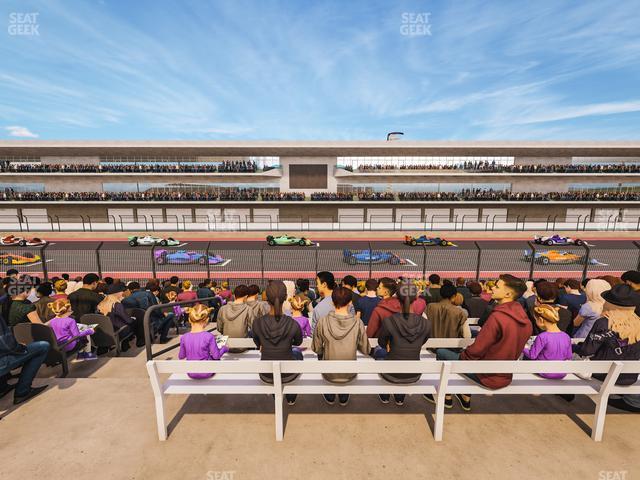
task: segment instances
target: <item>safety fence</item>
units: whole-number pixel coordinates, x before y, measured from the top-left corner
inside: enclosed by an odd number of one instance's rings
[[[105,216],[73,215],[66,216],[48,215],[0,215],[0,230],[20,232],[104,232],[131,231],[135,232],[188,231],[386,231],[541,231],[640,231],[640,217],[624,217],[618,214],[594,217],[590,214],[570,216],[550,215],[546,217],[536,217],[528,215],[395,215],[372,215],[367,218],[361,215],[317,216],[294,216],[290,217],[250,215],[140,215],[109,215]]]
[[[618,275],[627,270],[640,269],[640,243],[633,241],[601,241],[594,245],[551,247],[523,241],[501,242],[487,240],[459,242],[456,247],[414,246],[384,242],[351,241],[343,247],[338,242],[312,247],[277,247],[247,246],[242,243],[197,241],[175,247],[129,247],[123,242],[91,242],[53,243],[38,247],[0,247],[0,268],[3,273],[11,269],[48,279],[66,273],[73,277],[92,272],[125,280],[167,279],[172,276],[198,281],[206,278],[264,285],[270,279],[293,280],[300,278],[313,279],[318,271],[331,271],[339,278],[350,274],[359,279],[389,277],[423,279],[434,272],[445,278],[483,279],[494,278],[503,273],[510,273],[524,279],[561,277],[582,279],[610,274]]]

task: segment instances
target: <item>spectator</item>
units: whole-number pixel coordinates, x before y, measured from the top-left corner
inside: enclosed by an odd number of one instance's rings
[[[72,280],[67,279],[67,284],[68,284],[67,288],[65,292],[68,295],[76,291],[81,288],[83,284],[82,281],[83,277],[81,276],[77,276]],[[63,277],[64,279],[64,275],[63,273]]]
[[[523,351],[523,358],[531,360],[572,360],[572,349],[571,338],[563,331],[559,328],[558,324],[560,320],[559,312],[563,308],[548,303],[544,303],[535,306],[533,310],[534,318],[537,328],[540,333],[538,333],[530,349],[526,348]],[[561,379],[565,377],[566,373],[539,373],[541,377],[549,379]]]
[[[350,275],[346,275],[342,280],[342,286],[348,288],[352,293],[352,306],[355,312],[358,308],[358,303],[360,296],[357,290],[357,280],[354,276]]]
[[[15,389],[13,405],[20,404],[39,394],[46,389],[47,385],[33,387],[32,383],[40,367],[45,360],[50,348],[49,342],[43,341],[31,342],[25,346],[18,343],[11,330],[7,325],[2,315],[0,315],[0,399]],[[9,384],[10,372],[21,367],[18,382],[14,384]]]
[[[445,349],[437,349],[437,360],[517,360],[521,354],[532,332],[531,323],[524,310],[517,300],[526,290],[526,286],[523,281],[509,274],[500,275],[498,282],[493,289],[493,298],[498,302],[485,324],[479,332],[475,342],[460,353]],[[512,374],[466,374],[469,379],[489,389],[503,388],[511,383]],[[471,410],[470,396],[457,394],[456,397],[465,411]],[[452,408],[452,398],[444,400],[448,408]]]
[[[369,354],[369,343],[363,323],[350,311],[349,306],[352,302],[352,290],[345,287],[337,287],[332,292],[332,302],[335,308],[325,316],[320,318],[313,334],[312,349],[321,360],[356,360],[356,354],[358,350],[365,355]],[[324,379],[332,383],[341,384],[347,383],[355,378],[356,374],[347,373],[323,374]],[[324,400],[331,405],[335,404],[336,394],[323,394]],[[340,394],[338,399],[341,406],[346,406],[349,400],[349,394]]]
[[[468,289],[467,283],[463,277],[457,277],[455,285],[458,293],[460,293],[463,297],[465,301],[469,298],[471,297],[471,293],[469,287]]]
[[[84,314],[91,313],[96,313],[96,309],[98,305],[105,297],[95,292],[99,278],[97,274],[89,273],[83,277],[81,287],[68,295],[68,296],[75,319],[80,320]]]
[[[127,326],[120,334],[121,339],[125,338],[132,331],[136,337],[136,346],[141,347],[145,345],[144,328],[143,324],[137,319],[128,315],[122,302],[125,293],[127,289],[124,284],[117,282],[108,287],[106,291],[106,295],[97,306],[98,313],[106,316],[110,319],[115,331],[122,327]],[[122,346],[121,351],[126,352],[129,348],[129,339],[122,341]],[[97,352],[100,354],[104,352]]]
[[[315,331],[316,326],[320,318],[328,315],[334,308],[331,295],[336,286],[334,275],[330,272],[327,271],[317,272],[316,281],[316,288],[318,293],[322,299],[318,302],[314,308],[312,316],[312,330]]]
[[[150,315],[150,322],[156,334],[159,334],[159,343],[164,344],[169,341],[169,330],[173,324],[177,324],[178,319],[177,319],[173,308],[167,309],[160,308],[152,311]],[[161,290],[158,282],[154,281],[147,282],[146,289],[153,296],[152,305],[157,305],[161,303]],[[177,298],[175,292],[171,291],[169,295]]]
[[[245,303],[249,292],[247,285],[240,284],[233,291],[234,300],[221,307],[217,319],[217,330],[222,334],[232,338],[247,338],[253,322],[251,307]],[[233,353],[237,349],[232,349]]]
[[[581,306],[587,301],[586,295],[581,290],[581,285],[579,281],[575,279],[567,279],[564,283],[564,291],[560,289],[557,301],[558,305],[566,306],[571,313],[571,318],[575,318],[579,311]]]
[[[635,292],[640,292],[640,271],[627,271],[621,276],[621,280],[631,287]],[[640,305],[636,310],[636,315],[640,315]]]
[[[570,312],[567,308],[561,307],[556,303],[558,295],[558,289],[555,284],[547,281],[543,281],[536,284],[535,289],[536,302],[532,305],[528,305],[527,313],[532,323],[533,334],[537,335],[543,331],[536,323],[535,306],[543,304],[560,307],[558,312],[559,318],[557,326],[561,331],[571,334],[572,330],[572,317]]]
[[[484,283],[483,288],[483,292],[480,297],[488,303],[492,300],[493,296],[492,291],[493,293],[493,289],[495,286],[496,282],[492,280],[489,280]]]
[[[427,304],[432,303],[438,303],[441,299],[440,293],[441,283],[441,277],[437,274],[431,274],[428,278],[428,284],[424,294],[425,300]]]
[[[221,291],[219,293],[220,297],[225,301],[225,303],[230,301],[231,300],[233,295],[231,290],[229,286],[229,282],[227,281],[223,281],[221,285],[222,287]]]
[[[298,323],[302,331],[303,337],[311,337],[312,333],[311,328],[308,317],[304,316],[302,312],[306,306],[309,302],[308,298],[301,294],[298,294],[293,297],[289,298],[289,302],[291,306],[292,310],[292,316],[294,320]]]
[[[248,287],[248,294],[245,303],[249,308],[251,312],[251,323],[257,318],[261,316],[265,315],[269,313],[270,307],[269,303],[258,298],[260,294],[260,286],[253,284]]]
[[[386,360],[400,360],[415,361],[419,360],[422,347],[431,336],[431,323],[424,315],[418,315],[412,312],[411,306],[418,297],[418,291],[416,286],[408,282],[404,282],[399,285],[396,295],[402,307],[402,312],[385,317],[382,321],[378,337],[379,346],[387,350]],[[401,384],[414,383],[420,379],[421,374],[405,373],[384,373],[379,375],[390,383]],[[404,405],[405,394],[394,394],[395,405]],[[389,394],[380,394],[379,398],[384,403],[388,403],[390,398]]]
[[[54,285],[55,294],[50,297],[54,300],[56,300],[65,298],[69,298],[65,292],[68,287],[67,281],[63,279],[60,279],[55,281],[53,285]]]
[[[310,307],[316,306],[315,305],[317,298],[316,292],[310,288],[310,283],[308,279],[296,279],[296,285],[298,293],[304,294],[310,301]],[[303,312],[305,315],[310,316],[309,312]]]
[[[216,297],[212,287],[212,283],[211,279],[206,279],[198,285],[198,289],[196,291],[196,295],[198,299],[208,298],[211,297]],[[217,311],[220,307],[220,302],[214,299],[207,302],[205,302],[209,307],[213,307],[212,314],[212,318],[215,318],[217,315]]]
[[[54,318],[48,323],[54,332],[58,343],[63,343],[75,337],[81,336],[85,337],[71,342],[64,347],[65,352],[71,352],[79,345],[83,345],[77,354],[77,360],[96,360],[97,356],[91,351],[91,342],[86,337],[95,333],[93,329],[90,328],[86,325],[82,325],[82,332],[79,328],[79,324],[71,316],[71,305],[68,299],[59,299],[49,303],[49,308],[54,314]]]
[[[254,342],[261,352],[261,359],[269,361],[280,360],[303,360],[301,351],[292,347],[302,344],[302,332],[298,324],[290,317],[282,314],[282,306],[287,297],[286,287],[282,281],[274,280],[267,285],[265,292],[267,300],[271,306],[269,314],[258,318],[254,322],[252,332]],[[287,374],[282,377],[282,383],[289,383],[297,378],[298,374]],[[267,383],[273,383],[273,375],[260,373],[260,378]],[[286,398],[289,405],[295,405],[297,395],[287,394]]]
[[[590,279],[587,283],[585,289],[585,293],[587,300],[581,307],[577,316],[573,319],[574,330],[572,334],[573,338],[586,338],[595,323],[601,316],[605,301],[601,294],[611,289],[609,283],[601,279]]]
[[[52,284],[48,282],[44,282],[38,286],[36,290],[38,299],[35,303],[36,309],[38,316],[42,321],[47,322],[51,320],[55,316],[51,309],[49,308],[49,304],[55,300],[51,296],[53,291]]]
[[[178,302],[186,301],[197,300],[197,293],[192,290],[192,283],[188,280],[184,280],[182,283],[182,291],[177,295]]]
[[[454,299],[457,293],[456,287],[449,285],[444,285],[439,290],[439,295],[441,300],[436,303],[428,303],[426,313],[427,317],[430,321],[431,327],[431,333],[434,338],[471,338],[471,333],[470,328],[466,321],[468,316],[464,311],[453,304]]]
[[[230,349],[225,345],[219,348],[214,334],[205,330],[210,317],[211,309],[201,304],[196,304],[195,306],[185,309],[189,316],[189,322],[191,326],[191,331],[181,336],[180,341],[179,359],[196,360],[219,360]],[[211,373],[188,373],[189,378],[200,379],[210,378],[215,374]]]
[[[616,286],[624,283],[622,279],[614,276],[612,275],[604,275],[596,278],[602,279],[608,282],[612,288]]]
[[[130,281],[126,287],[129,292],[122,300],[122,305],[126,308],[137,308],[145,311],[154,304],[154,299],[151,293],[141,288],[139,282],[135,281]]]
[[[171,276],[169,280],[169,284],[163,288],[161,298],[163,298],[163,303],[168,303],[167,292],[171,291],[175,292],[176,296],[181,292],[180,285],[179,287],[180,281],[178,276]]]
[[[471,294],[471,296],[465,300],[464,306],[468,313],[469,318],[479,318],[483,315],[487,308],[488,302],[481,298],[482,290],[482,286],[477,282],[469,282],[467,285]]]
[[[377,291],[379,283],[376,279],[368,279],[365,283],[365,288],[366,294],[359,298],[356,310],[358,316],[362,321],[365,326],[367,326],[372,313],[381,300],[377,295]]]
[[[36,306],[27,299],[30,292],[33,288],[33,284],[29,277],[26,276],[18,282],[14,277],[7,277],[8,282],[6,287],[8,294],[7,298],[2,306],[2,316],[8,319],[8,324],[11,328],[20,323],[42,323],[37,311]]]

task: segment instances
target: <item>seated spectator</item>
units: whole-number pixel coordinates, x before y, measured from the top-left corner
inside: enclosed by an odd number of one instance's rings
[[[181,291],[179,286],[180,280],[179,282],[179,277],[175,276],[171,276],[169,280],[169,284],[163,288],[161,298],[163,298],[163,303],[168,303],[167,298],[167,293],[172,290],[177,296]]]
[[[196,291],[196,295],[198,299],[213,297],[215,296],[211,279],[206,279],[198,285],[198,289]],[[215,318],[217,315],[217,311],[220,307],[220,302],[214,299],[206,302],[207,306],[215,308],[212,312],[212,318]]]
[[[414,361],[419,360],[422,347],[431,336],[431,323],[424,315],[418,315],[412,311],[411,306],[418,296],[418,290],[416,286],[408,282],[404,282],[399,285],[396,295],[402,307],[402,312],[385,317],[382,321],[378,336],[379,347],[387,350],[386,360],[401,360]],[[421,374],[405,373],[384,373],[379,375],[390,383],[403,384],[414,383],[420,379]],[[404,404],[405,394],[394,394],[394,402],[400,406]],[[390,398],[389,394],[379,394],[380,400],[384,403],[388,403]]]
[[[177,319],[174,310],[170,308],[161,309],[152,310],[150,317],[151,326],[156,335],[159,335],[159,343],[164,344],[169,341],[169,330],[173,324],[177,323]],[[155,281],[149,281],[145,288],[153,297],[152,305],[157,305],[161,303],[161,291],[159,283]],[[172,291],[168,293],[175,300],[176,296],[175,292]]]
[[[217,330],[222,334],[232,338],[247,338],[253,322],[251,307],[245,303],[249,292],[247,286],[241,284],[236,287],[233,294],[234,300],[221,307],[217,319]]]
[[[441,277],[437,274],[431,274],[428,278],[427,288],[424,293],[424,297],[427,304],[432,303],[438,303],[441,299],[440,293],[441,283]]]
[[[8,324],[11,328],[20,323],[42,323],[37,311],[36,306],[27,299],[33,285],[26,277],[18,286],[16,279],[9,277],[6,288],[9,294],[2,305],[2,313],[3,317],[8,319]]]
[[[481,295],[480,295],[482,299],[489,303],[492,300],[493,296],[492,291],[493,293],[493,289],[495,286],[496,282],[492,280],[489,280],[484,283],[483,287],[483,291]]]
[[[196,292],[192,290],[192,283],[188,280],[184,280],[182,283],[182,291],[178,294],[177,298],[178,302],[195,300],[198,298]]]
[[[558,305],[566,306],[571,313],[571,319],[575,318],[579,312],[580,308],[587,300],[586,295],[581,290],[581,285],[579,281],[575,279],[568,279],[563,283],[564,291],[560,288],[557,301]]]
[[[327,271],[317,272],[316,281],[316,289],[321,299],[317,303],[314,307],[312,317],[312,330],[315,330],[317,324],[320,318],[328,315],[334,308],[331,295],[333,290],[337,287],[334,275],[330,272]]]
[[[456,307],[464,313],[465,317],[468,317],[468,313],[466,309],[464,307],[464,298],[462,294],[458,292],[449,300],[451,300],[451,304]]]
[[[71,316],[71,305],[68,299],[60,299],[52,301],[49,305],[50,310],[54,313],[54,318],[48,323],[54,332],[58,343],[63,343],[75,337],[80,336],[86,337],[95,333],[93,329],[89,328],[84,324],[81,331],[78,324]],[[77,346],[82,345],[81,349],[77,353],[78,360],[96,360],[98,356],[92,353],[90,338],[82,338],[71,342],[63,348],[67,352],[72,352]]]
[[[623,284],[601,293],[605,303],[602,311],[602,315],[594,324],[584,342],[574,346],[574,352],[583,357],[588,357],[592,360],[617,360],[621,361],[630,360],[636,361],[640,359],[640,318],[635,313],[635,309],[640,303],[640,297],[630,286]],[[636,382],[638,378],[637,374],[622,374],[617,378],[616,385],[630,385]],[[603,381],[606,374],[593,374],[593,378]]]
[[[91,273],[87,273],[82,279],[82,286],[68,295],[74,317],[79,321],[85,313],[96,313],[98,304],[104,299],[104,296],[95,292],[99,279],[98,275]]]
[[[214,334],[205,330],[209,321],[211,309],[201,304],[196,304],[195,306],[185,309],[188,314],[189,322],[191,326],[191,331],[181,336],[180,341],[179,359],[196,360],[219,360],[230,349],[225,345],[219,348]],[[188,373],[189,378],[200,379],[210,378],[215,374],[211,373]]]
[[[464,311],[453,304],[457,292],[456,287],[449,285],[443,285],[439,290],[440,301],[436,303],[429,303],[427,306],[426,315],[430,322],[431,326],[431,335],[435,338],[471,338],[471,333],[470,328],[466,321],[468,317]]]
[[[230,288],[229,287],[229,282],[227,281],[223,281],[221,285],[221,290],[219,293],[220,297],[226,302],[229,302],[232,298],[233,294]]]
[[[377,291],[379,283],[378,280],[372,279],[368,279],[365,283],[365,295],[359,298],[356,310],[358,316],[366,327],[373,311],[380,301],[380,297],[377,296]]]
[[[139,282],[135,281],[130,281],[126,287],[129,292],[122,300],[122,305],[126,308],[134,308],[141,309],[146,311],[149,307],[153,305],[154,299],[151,293],[141,288]]]
[[[539,331],[530,349],[526,348],[523,351],[523,358],[531,360],[572,360],[572,349],[571,338],[563,331],[559,328],[558,324],[560,320],[559,312],[563,308],[550,304],[539,304],[534,307],[533,312],[537,328]],[[539,373],[541,377],[549,379],[561,379],[567,375],[563,373]]]
[[[588,334],[591,330],[594,324],[601,316],[605,301],[601,294],[611,289],[609,283],[601,279],[590,279],[587,283],[585,289],[585,293],[587,300],[580,308],[578,314],[573,320],[574,330],[572,334],[573,338],[586,338]]]
[[[383,318],[402,311],[402,306],[395,294],[397,290],[397,282],[387,276],[380,279],[377,293],[381,300],[372,312],[367,327],[367,334],[369,338],[376,338]],[[421,315],[424,311],[424,303],[417,300],[411,304],[412,312]],[[378,347],[375,354],[377,359],[380,356],[384,357],[386,352],[382,349]]]
[[[62,279],[59,279],[54,282],[53,287],[54,285],[55,294],[50,297],[54,300],[56,300],[64,298],[68,298],[67,294],[65,293],[67,289],[68,285],[66,280]]]
[[[532,305],[528,305],[527,313],[532,323],[533,335],[537,335],[543,331],[538,326],[535,319],[535,306],[543,304],[561,307],[556,302],[558,297],[558,290],[555,284],[547,281],[536,283],[535,292],[536,301]],[[569,334],[572,332],[572,317],[570,311],[566,308],[562,307],[558,310],[559,320],[557,326],[560,330]]]
[[[33,388],[32,383],[40,367],[46,359],[50,346],[48,342],[44,341],[32,342],[26,345],[19,344],[4,319],[0,314],[0,399],[15,389],[13,405],[21,404],[45,390],[49,386],[45,385]],[[18,382],[14,384],[9,384],[10,372],[21,367]]]
[[[497,303],[486,322],[480,331],[474,343],[459,353],[446,349],[438,349],[436,355],[438,360],[518,360],[532,332],[532,325],[525,311],[517,300],[526,290],[526,286],[523,281],[509,274],[505,274],[500,276],[498,281],[493,289],[493,297]],[[469,379],[489,389],[498,389],[511,384],[512,374],[498,373],[500,374],[465,374]],[[471,408],[471,399],[469,395],[455,394],[463,409],[468,412]],[[452,407],[452,398],[446,396],[445,405],[448,409]]]
[[[337,287],[332,292],[332,301],[335,309],[327,315],[319,319],[317,326],[313,333],[312,349],[318,356],[320,360],[356,360],[356,354],[358,350],[365,355],[369,354],[369,343],[363,323],[350,311],[349,306],[352,302],[352,291],[345,287]],[[346,373],[322,374],[324,379],[332,383],[342,384],[347,383],[356,378],[356,374]],[[336,394],[323,394],[324,400],[331,405],[335,404]],[[339,402],[341,406],[346,406],[349,400],[349,394],[339,394]]]
[[[47,322],[55,316],[49,307],[49,304],[55,300],[50,296],[53,292],[52,284],[48,282],[44,282],[39,285],[36,290],[38,299],[34,304],[39,317],[42,321]]]
[[[358,303],[360,296],[357,290],[357,279],[352,275],[346,275],[341,282],[342,286],[348,288],[352,293],[352,306],[356,312],[358,308]]]
[[[602,279],[608,282],[612,288],[616,286],[624,283],[621,278],[616,277],[612,275],[604,275],[596,278],[601,279]]]
[[[268,314],[270,309],[270,305],[265,301],[259,298],[261,291],[258,285],[253,284],[248,286],[248,294],[246,298],[245,303],[251,310],[251,323],[257,318],[264,315]]]
[[[97,309],[98,313],[107,316],[111,321],[115,330],[117,330],[124,326],[129,327],[121,332],[121,338],[126,337],[129,332],[133,332],[136,337],[136,346],[141,347],[145,345],[144,326],[139,320],[127,314],[124,306],[122,302],[126,291],[128,291],[124,284],[118,282],[109,286],[103,299],[98,305]],[[126,352],[129,348],[129,339],[123,341],[121,351]]]
[[[314,307],[316,302],[317,298],[316,292],[310,288],[310,283],[308,279],[296,279],[296,285],[297,293],[300,293],[306,296],[310,301],[309,307]],[[310,312],[307,311],[303,312],[306,316],[310,317]]]
[[[481,296],[482,292],[482,286],[477,282],[469,282],[467,285],[471,294],[471,296],[465,300],[464,306],[468,313],[469,318],[479,318],[483,315],[487,308],[488,302],[484,300]]]
[[[253,324],[252,334],[255,345],[261,352],[261,359],[269,361],[280,360],[302,360],[303,356],[300,350],[292,347],[302,344],[302,332],[297,322],[290,317],[283,314],[282,307],[287,297],[286,287],[281,280],[273,280],[267,286],[265,290],[266,297],[271,307],[269,314],[256,319]],[[282,376],[282,383],[289,383],[297,378],[299,374],[288,374]],[[273,375],[260,373],[260,378],[267,383],[273,383]],[[295,405],[297,395],[287,394],[286,398],[288,405]]]
[[[289,302],[291,306],[292,312],[292,317],[299,325],[302,331],[303,337],[311,337],[311,326],[309,322],[309,318],[303,315],[303,311],[308,303],[309,303],[309,299],[303,295],[298,294],[293,297],[289,298]]]
[[[460,293],[465,301],[469,298],[471,297],[471,293],[467,283],[465,279],[462,277],[458,277],[456,280],[455,285],[458,293]]]

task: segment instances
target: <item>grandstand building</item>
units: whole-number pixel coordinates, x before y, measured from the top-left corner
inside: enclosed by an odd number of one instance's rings
[[[366,221],[374,217],[400,221],[403,216],[425,221],[434,216],[462,216],[483,221],[498,216],[526,216],[536,218],[583,216],[592,220],[614,216],[626,221],[640,218],[640,142],[482,142],[404,141],[390,142],[368,141],[73,141],[0,141],[0,216],[90,216],[96,219],[112,217],[170,217],[187,218],[236,216],[242,220],[298,218],[305,222],[318,217],[338,219],[345,217]]]

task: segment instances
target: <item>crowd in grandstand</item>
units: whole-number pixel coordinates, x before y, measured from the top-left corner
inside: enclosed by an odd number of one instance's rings
[[[305,200],[305,194],[301,192],[263,192],[261,195],[261,200],[266,201],[301,201]]]
[[[184,163],[143,161],[134,163],[121,163],[79,164],[55,164],[8,162],[0,162],[0,172],[14,173],[217,173],[253,173],[258,171],[258,166],[255,161],[243,160],[226,160],[221,162],[213,163],[198,162]],[[263,172],[275,167],[265,166]]]
[[[585,191],[549,192],[515,192],[507,190],[479,189],[465,189],[459,192],[399,192],[398,200],[405,201],[421,200],[426,201],[633,201],[640,200],[640,192],[628,191]]]
[[[353,201],[353,193],[348,193],[340,192],[336,193],[324,192],[316,192],[312,193],[310,197],[312,201]]]
[[[254,201],[259,199],[259,191],[255,189],[224,188],[214,191],[175,191],[164,190],[140,192],[17,192],[7,188],[2,195],[2,200],[13,201],[218,201]]]
[[[626,271],[620,278],[609,275],[580,282],[574,279],[540,280],[525,282],[507,273],[487,282],[442,279],[434,273],[426,281],[387,278],[358,281],[353,275],[344,276],[339,284],[331,272],[318,272],[313,287],[307,279],[292,281],[270,280],[263,291],[258,285],[239,284],[231,291],[228,282],[203,281],[196,287],[187,279],[148,280],[144,286],[135,281],[127,283],[90,273],[72,280],[66,273],[47,282],[26,280],[13,269],[7,271],[0,292],[0,397],[14,390],[14,403],[22,403],[47,388],[30,385],[51,346],[45,340],[19,345],[10,330],[18,324],[47,323],[64,349],[86,361],[107,353],[109,348],[92,346],[93,328],[84,324],[86,314],[101,314],[109,319],[120,336],[123,351],[128,349],[131,336],[140,348],[150,341],[169,342],[171,326],[183,329],[178,357],[189,360],[218,360],[228,352],[241,353],[216,344],[216,333],[232,338],[253,338],[263,360],[304,360],[300,347],[305,336],[311,338],[311,349],[322,360],[355,360],[358,352],[380,360],[420,360],[421,348],[429,338],[474,338],[474,342],[463,350],[436,349],[437,360],[570,360],[577,357],[598,360],[640,360],[640,271]],[[509,374],[465,374],[472,381],[490,390],[505,387],[512,381]],[[636,394],[609,399],[610,406],[626,410],[640,412],[640,398]],[[151,315],[152,338],[145,338],[142,316],[135,313],[159,304],[168,304]],[[391,384],[415,383],[421,375],[400,372],[380,374]],[[324,374],[326,381],[341,384],[354,379],[355,373]],[[326,403],[347,405],[349,395],[324,394]],[[471,410],[471,396],[459,394],[454,396],[465,411]],[[637,374],[621,374],[616,383],[626,385],[637,382]],[[10,383],[10,371],[22,367],[17,383]],[[396,405],[404,404],[404,394],[392,395]],[[566,374],[540,374],[542,378],[559,379]],[[466,319],[477,318],[478,329],[472,330]],[[380,402],[389,403],[391,395],[379,394]],[[452,409],[454,397],[445,398],[445,406]],[[188,374],[195,379],[209,377],[213,374]],[[287,395],[288,404],[295,405],[296,395]],[[377,338],[377,346],[370,349],[369,338]],[[297,378],[294,374],[282,377],[285,383]],[[273,382],[272,376],[260,374],[264,382]],[[185,308],[172,302],[193,301]],[[208,322],[216,322],[216,332],[212,332]],[[423,395],[426,401],[434,402],[432,395]],[[572,344],[571,337],[585,340]],[[574,397],[564,394],[563,398],[571,402]]]
[[[397,170],[458,170],[471,172],[492,173],[608,173],[640,173],[640,163],[582,164],[555,164],[507,165],[493,161],[466,161],[466,162],[442,164],[394,164],[390,163],[362,164],[357,167],[357,172],[371,172]],[[344,168],[349,171],[355,171],[351,165]]]
[[[357,195],[358,200],[367,201],[391,201],[395,200],[395,195],[391,192],[359,192]]]

